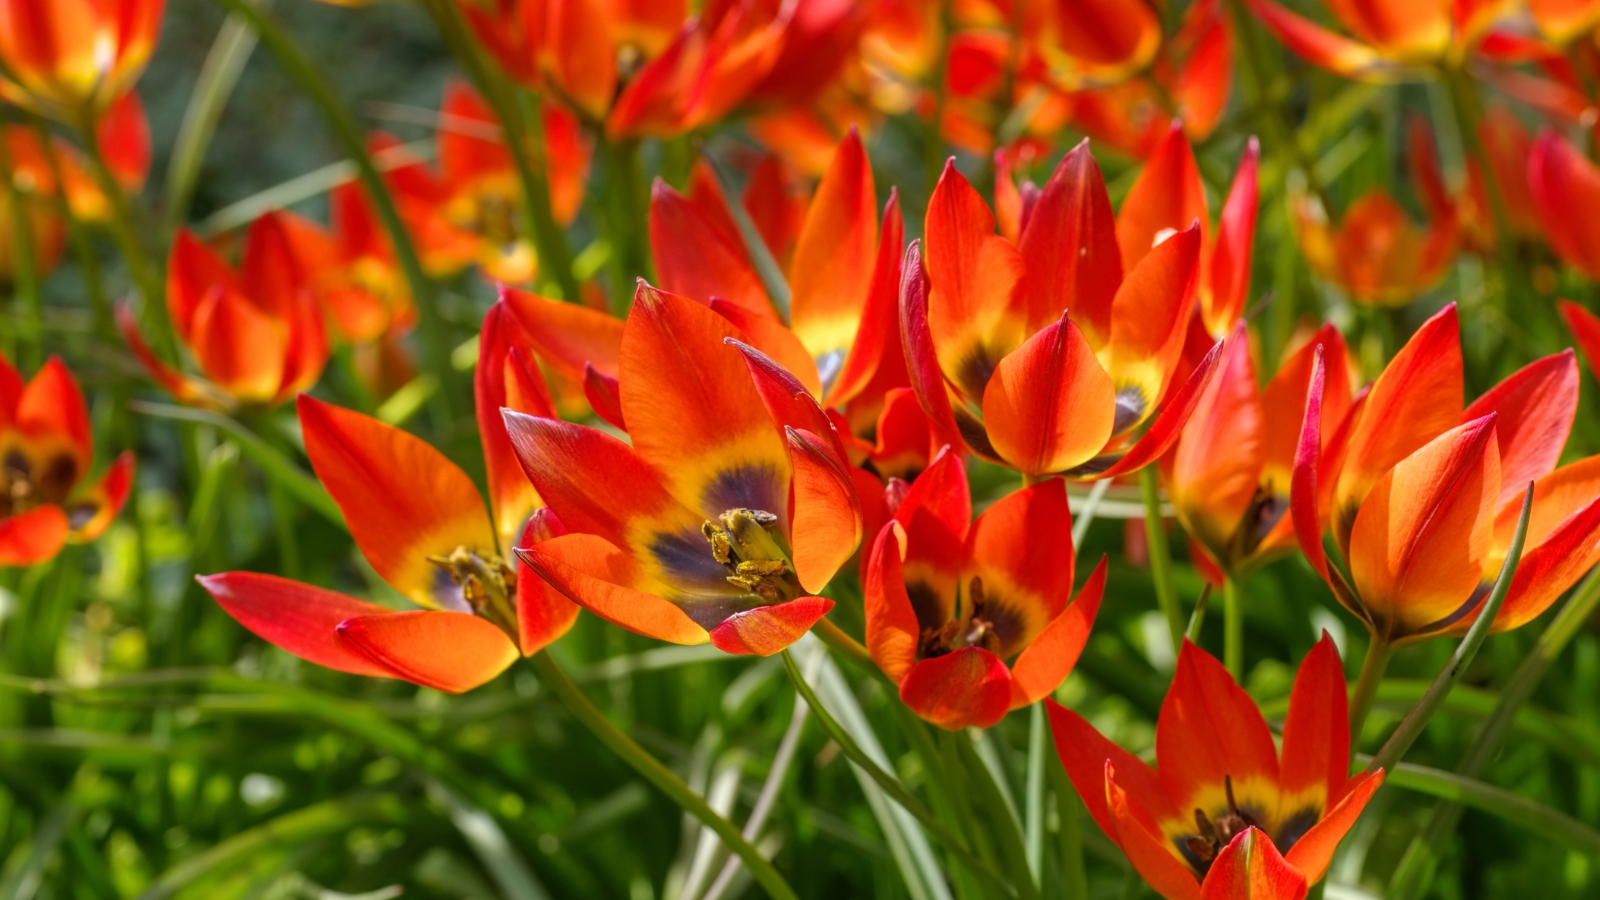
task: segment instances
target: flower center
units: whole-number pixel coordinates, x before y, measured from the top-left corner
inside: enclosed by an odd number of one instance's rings
[[[712,557],[729,571],[726,581],[769,603],[787,602],[806,594],[797,579],[780,535],[776,532],[777,516],[767,511],[740,508],[726,511],[715,522],[707,521],[702,524],[702,532],[710,545]]]
[[[482,555],[463,546],[459,546],[448,555],[426,557],[429,562],[449,573],[452,582],[461,587],[463,597],[476,613],[498,626],[515,642],[519,640],[515,601],[517,579],[515,570],[493,553]]]
[[[13,448],[6,453],[0,463],[0,518],[21,514],[45,504],[61,504],[66,498],[77,478],[77,462],[68,454],[53,455],[44,465],[36,465],[32,459],[20,450]]]
[[[923,629],[918,645],[918,657],[924,659],[938,657],[968,646],[978,646],[998,656],[1001,648],[1001,640],[990,612],[982,578],[975,575],[968,584],[966,604],[970,611],[964,616],[960,615],[939,627]]]
[[[1224,781],[1227,804],[1227,811],[1214,820],[1210,819],[1203,809],[1195,808],[1194,814],[1198,836],[1189,838],[1186,843],[1188,850],[1207,868],[1218,852],[1239,834],[1251,827],[1261,827],[1259,823],[1248,813],[1241,810],[1235,800],[1230,776],[1226,776]]]

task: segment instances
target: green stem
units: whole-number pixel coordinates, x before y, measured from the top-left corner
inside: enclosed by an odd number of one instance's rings
[[[1009,894],[1014,892],[1008,883],[973,854],[964,841],[951,832],[929,809],[909,793],[895,777],[883,771],[859,746],[826,710],[801,673],[790,652],[785,650],[782,657],[791,680],[825,729],[852,763],[871,778],[886,793],[915,818],[970,871]]]
[[[450,359],[452,346],[433,291],[405,225],[367,149],[362,128],[324,74],[302,52],[290,35],[272,18],[246,0],[217,0],[222,5],[248,22],[289,79],[318,107],[336,143],[355,165],[397,257],[419,314],[419,328],[429,365],[441,377],[452,370]],[[434,395],[435,411],[445,425],[452,421],[449,392],[443,389]]]
[[[636,278],[649,278],[648,252],[644,244],[648,212],[638,193],[639,183],[642,177],[639,166],[639,142],[635,140],[614,141],[602,136],[600,145],[605,174],[605,196],[607,215],[607,235],[612,251],[609,262],[612,270],[612,308],[617,315],[625,315],[631,305]],[[727,203],[731,207],[737,205],[737,199],[730,196]]]
[[[829,619],[824,618],[812,627],[812,632],[833,649],[843,655],[855,666],[865,672],[885,677],[872,658],[869,650],[862,644]]]
[[[1167,535],[1162,523],[1159,477],[1156,467],[1152,465],[1141,469],[1139,473],[1141,490],[1146,513],[1144,519],[1150,567],[1158,604],[1167,621],[1174,655],[1181,648],[1185,632],[1185,625],[1179,603],[1173,574],[1170,548]]]
[[[1053,764],[1049,769],[1056,800],[1061,854],[1061,893],[1068,900],[1088,900],[1089,892],[1084,854],[1084,837],[1082,819],[1083,805],[1062,766]]]
[[[1501,745],[1518,713],[1556,659],[1600,604],[1600,568],[1590,574],[1568,600],[1515,671],[1457,767],[1456,774],[1465,778],[1476,778],[1482,774]],[[1415,836],[1390,882],[1388,897],[1399,900],[1420,896],[1420,888],[1429,882],[1444,842],[1454,830],[1463,812],[1461,804],[1447,802],[1437,805],[1422,831]]]
[[[1534,486],[1530,481],[1525,492],[1521,513],[1500,572],[1488,597],[1448,663],[1369,764],[1368,770],[1390,769],[1401,759],[1454,686],[1463,676],[1466,669],[1487,637],[1509,591],[1522,553],[1531,514]]]
[[[177,359],[177,348],[165,301],[161,268],[153,262],[146,247],[139,240],[140,227],[136,224],[131,200],[106,163],[93,120],[80,123],[78,130],[87,152],[93,177],[111,207],[110,228],[142,301],[142,324],[154,350],[170,362]]]
[[[1387,768],[1386,784],[1428,795],[1485,811],[1593,857],[1600,857],[1600,832],[1557,810],[1498,787],[1453,773],[1409,763],[1400,763]],[[1368,768],[1369,772],[1377,767],[1375,758]]]
[[[43,308],[36,269],[33,235],[22,195],[16,189],[9,146],[0,146],[0,172],[6,172],[4,194],[9,213],[13,240],[13,281],[14,295],[22,307],[22,352],[17,355],[24,370],[36,369],[43,361]],[[64,196],[65,187],[57,179],[57,193]],[[48,142],[44,145],[47,158],[51,156],[52,146]]]
[[[1353,743],[1359,743],[1366,718],[1369,714],[1384,672],[1392,655],[1392,645],[1382,636],[1374,634],[1369,641],[1366,655],[1349,705],[1350,725],[1350,735]]]
[[[1044,834],[1045,787],[1046,755],[1048,751],[1048,724],[1042,703],[1033,703],[1029,711],[1029,733],[1024,808],[1025,843],[1028,868],[1036,885],[1042,889]]]
[[[1192,643],[1199,644],[1212,590],[1212,584],[1206,583],[1191,613],[1186,632],[1188,640]]]
[[[257,36],[246,19],[237,14],[230,14],[220,27],[200,71],[177,134],[169,161],[163,193],[166,205],[164,233],[170,234],[186,221],[205,156],[221,116],[256,45]],[[254,0],[258,6],[264,6],[270,0]]]
[[[729,820],[718,814],[678,776],[607,719],[566,675],[548,652],[541,652],[529,658],[542,683],[557,695],[569,711],[585,725],[597,738],[679,806],[717,834],[726,846],[741,859],[754,878],[774,900],[797,900],[795,893],[776,869],[741,833]],[[813,695],[806,700],[822,717]]]
[[[1225,576],[1223,588],[1225,631],[1224,656],[1226,668],[1237,684],[1242,684],[1244,671],[1243,660],[1243,615],[1239,581],[1237,577],[1232,574]]]

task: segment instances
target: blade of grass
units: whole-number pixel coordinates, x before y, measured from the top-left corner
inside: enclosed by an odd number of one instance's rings
[[[232,13],[225,19],[201,68],[178,130],[168,164],[163,194],[166,204],[164,233],[173,233],[186,219],[206,153],[223,112],[257,43],[256,34],[244,18]],[[257,6],[266,6],[271,0],[254,0]]]
[[[528,865],[517,852],[493,817],[436,779],[424,778],[424,784],[430,797],[443,807],[460,834],[478,856],[506,900],[549,900],[550,896]]]

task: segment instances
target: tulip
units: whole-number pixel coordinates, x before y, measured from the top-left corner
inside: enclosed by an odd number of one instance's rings
[[[866,644],[875,662],[899,688],[902,701],[923,719],[948,730],[994,726],[1008,711],[1028,706],[1053,692],[1070,673],[1087,640],[1105,587],[1105,564],[1103,559],[1076,598],[1072,598],[1074,559],[1071,518],[1063,482],[1053,479],[1026,487],[999,500],[973,521],[966,473],[959,455],[946,448],[932,465],[913,482],[891,518],[876,535],[863,575],[866,609]]]
[[[1453,217],[1459,222],[1462,241],[1467,248],[1483,256],[1493,252],[1500,238],[1483,170],[1474,159],[1468,159],[1465,184],[1453,191],[1445,185],[1432,144],[1430,125],[1418,115],[1408,121],[1408,154],[1412,176],[1429,216],[1438,222]],[[1492,104],[1486,110],[1477,132],[1499,202],[1504,214],[1510,238],[1529,240],[1540,238],[1542,231],[1526,175],[1534,141],[1518,117],[1504,105]]]
[[[1224,345],[1216,368],[1171,454],[1162,459],[1167,491],[1178,519],[1213,564],[1233,579],[1297,546],[1289,510],[1291,477],[1304,403],[1316,353],[1321,353],[1326,373],[1321,415],[1324,448],[1349,407],[1351,394],[1344,341],[1332,324],[1322,327],[1306,344],[1286,358],[1264,391],[1259,387],[1247,332],[1241,324]]]
[[[1600,170],[1581,153],[1555,133],[1548,130],[1537,138],[1527,161],[1527,180],[1534,208],[1545,237],[1558,257],[1591,279],[1600,279],[1600,238],[1581,225],[1587,218],[1594,202],[1600,199]]]
[[[27,383],[5,357],[0,354],[0,567],[27,566],[51,560],[67,542],[86,543],[102,533],[121,509],[133,484],[134,462],[132,452],[123,452],[99,478],[90,478],[93,450],[88,411],[79,385],[60,359],[52,357]]]
[[[1439,636],[1466,632],[1507,555],[1527,485],[1534,485],[1534,508],[1521,561],[1492,630],[1504,632],[1537,617],[1600,558],[1600,457],[1556,467],[1577,410],[1578,371],[1571,350],[1537,361],[1512,374],[1464,410],[1458,316],[1453,304],[1426,322],[1347,412],[1323,450],[1321,405],[1327,395],[1324,360],[1314,366],[1294,467],[1291,506],[1297,537],[1312,566],[1328,581],[1336,597],[1369,628],[1378,646],[1402,646]],[[1321,538],[1330,531],[1339,559],[1330,560]]]
[[[493,679],[521,655],[535,654],[570,629],[578,610],[513,559],[514,545],[535,543],[564,533],[561,521],[545,509],[518,469],[500,415],[501,406],[552,415],[549,394],[530,363],[532,347],[504,305],[496,305],[486,317],[475,381],[477,420],[484,439],[491,502],[488,516],[479,492],[467,474],[428,444],[390,424],[301,395],[298,401],[300,422],[314,470],[344,515],[357,546],[379,576],[420,608],[402,612],[315,586],[265,574],[232,571],[198,579],[230,616],[253,633],[301,658],[347,673],[402,679],[457,694]]]
[[[165,0],[123,0],[111,4],[100,0],[5,0],[0,3],[0,61],[6,74],[0,78],[0,97],[78,128],[91,123],[132,87],[149,60],[158,38]]]
[[[318,249],[327,239],[320,229],[305,219],[282,211],[265,214],[252,223],[246,236],[241,266],[237,271],[187,230],[179,230],[168,260],[167,309],[178,338],[189,351],[204,378],[192,376],[156,357],[145,343],[130,309],[119,308],[119,320],[126,341],[153,378],[182,403],[220,410],[276,406],[316,382],[329,354],[322,316],[312,292],[316,272],[308,261],[321,257]]]
[[[1023,213],[1016,242],[995,233],[995,216],[953,165],[948,163],[930,202],[925,229],[926,267],[921,245],[912,243],[902,270],[902,334],[912,385],[940,440],[1033,477],[1062,473],[1074,478],[1101,479],[1139,470],[1168,450],[1191,412],[1216,356],[1212,353],[1183,384],[1174,384],[1200,279],[1201,225],[1194,220],[1180,231],[1145,236],[1156,245],[1118,244],[1119,228],[1132,235],[1151,208],[1128,204],[1115,225],[1101,176],[1085,144],[1069,153]]]
[[[1058,753],[1072,783],[1098,825],[1154,890],[1169,900],[1299,900],[1324,876],[1335,850],[1384,779],[1383,770],[1349,776],[1350,743],[1345,679],[1336,648],[1326,633],[1301,664],[1294,682],[1279,750],[1261,712],[1216,659],[1185,640],[1155,728],[1155,769],[1102,735],[1084,717],[1051,701],[1047,706]]]
[[[1348,293],[1358,303],[1382,306],[1404,306],[1440,281],[1457,255],[1460,235],[1459,223],[1454,208],[1441,209],[1425,229],[1417,225],[1393,197],[1380,188],[1373,188],[1352,203],[1337,226],[1331,224],[1326,210],[1319,199],[1303,193],[1291,192],[1291,223],[1307,264],[1320,276]]]
[[[749,336],[705,305],[641,284],[622,333],[618,364],[618,403],[632,446],[594,428],[508,411],[505,424],[529,481],[570,533],[520,550],[522,560],[557,591],[602,618],[646,636],[682,644],[710,642],[726,652],[771,655],[790,645],[832,608],[833,601],[816,595],[855,551],[862,537],[862,512],[837,435],[819,406],[793,379],[749,346]]]
[[[1270,0],[1247,0],[1247,5],[1261,22],[1292,52],[1313,65],[1348,78],[1382,82],[1421,77],[1429,67],[1461,60],[1490,26],[1503,4],[1492,2],[1453,2],[1449,0],[1426,0],[1388,5],[1329,2],[1325,4],[1350,37],[1328,30]]]
[[[63,194],[73,218],[86,222],[104,222],[112,217],[111,203],[88,171],[88,162],[79,150],[60,137],[52,137],[47,151],[40,129],[16,125],[6,127],[7,150],[14,184],[19,192],[55,201]],[[97,139],[113,177],[124,190],[133,192],[142,187],[151,165],[150,132],[144,109],[137,93],[129,92],[118,99],[96,123]]]

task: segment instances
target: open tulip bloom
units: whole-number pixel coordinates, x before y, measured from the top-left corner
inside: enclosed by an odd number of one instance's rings
[[[90,479],[93,453],[88,410],[78,384],[61,360],[53,357],[27,383],[5,357],[0,354],[0,568],[32,565],[52,559],[66,543],[93,540],[112,522],[126,500],[133,483],[134,458],[125,451],[98,479]]]
[[[1318,359],[1309,387],[1293,475],[1292,512],[1300,547],[1340,600],[1382,643],[1400,645],[1467,631],[1507,556],[1527,485],[1534,485],[1533,508],[1521,561],[1493,627],[1497,631],[1518,627],[1539,615],[1600,558],[1600,456],[1556,467],[1577,411],[1579,375],[1572,350],[1536,361],[1506,378],[1464,410],[1458,316],[1453,304],[1426,322],[1350,408],[1324,447],[1322,404],[1328,401],[1327,359]],[[1324,550],[1323,533],[1331,533],[1336,559]]]
[[[601,617],[640,634],[687,645],[709,641],[729,653],[774,654],[794,642],[833,607],[833,601],[816,595],[856,550],[862,538],[862,514],[850,469],[831,424],[813,398],[765,356],[749,347],[750,337],[706,305],[641,284],[622,334],[618,368],[621,412],[632,446],[596,428],[507,411],[505,425],[530,483],[570,533],[518,550],[523,561],[558,592]]]
[[[1030,705],[1053,692],[1070,673],[1087,640],[1104,591],[1106,566],[1103,560],[1073,600],[1074,555],[1071,518],[1063,481],[1051,478],[1001,498],[974,520],[964,466],[959,455],[948,448],[914,481],[872,545],[864,576],[867,646],[875,662],[899,687],[901,700],[922,718],[945,729],[993,726],[1010,710]]]
[[[378,420],[300,395],[300,420],[312,465],[345,517],[358,548],[381,578],[420,608],[402,611],[273,575],[233,571],[198,579],[229,614],[255,634],[302,658],[343,672],[401,679],[450,692],[465,691],[492,679],[519,657],[537,652],[570,629],[578,610],[515,562],[511,549],[562,534],[562,522],[544,508],[517,469],[499,413],[505,406],[551,416],[550,398],[532,363],[532,348],[502,305],[487,316],[476,378],[479,426],[484,436],[492,510],[487,514],[480,494],[466,473],[422,440]]]
[[[1218,660],[1186,641],[1155,728],[1155,769],[1106,738],[1081,716],[1050,701],[1047,707],[1059,756],[1074,787],[1101,829],[1127,856],[1134,869],[1166,900],[1301,900],[1326,871],[1334,851],[1384,779],[1383,770],[1349,776],[1350,740],[1344,672],[1332,640],[1325,634],[1301,664],[1294,683],[1280,749],[1254,701],[1233,680]]]
[[[995,232],[997,218],[953,164],[947,165],[930,202],[923,243],[910,245],[902,271],[902,332],[912,384],[941,441],[1031,476],[1058,474],[1084,479],[1110,478],[1148,466],[1170,448],[1194,406],[1216,358],[1214,349],[1184,382],[1175,384],[1202,276],[1204,206],[1173,199],[1190,185],[1187,178],[1131,196],[1115,222],[1102,179],[1085,143],[1065,156],[1044,188],[1031,192],[1019,215],[1015,241]],[[1172,228],[1174,203],[1197,214]],[[1247,229],[1224,229],[1226,240],[1249,239]]]

